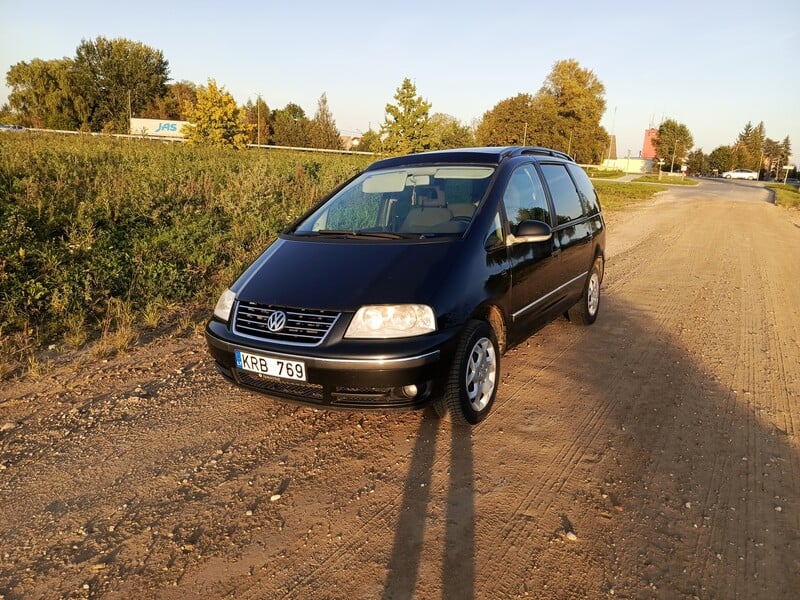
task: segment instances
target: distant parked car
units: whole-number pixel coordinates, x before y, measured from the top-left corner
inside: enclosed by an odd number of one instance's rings
[[[722,173],[722,177],[728,179],[736,179],[753,180],[757,180],[759,176],[757,172],[751,170],[743,169],[735,169],[735,170],[724,172]]]
[[[27,129],[21,125],[9,124],[0,124],[0,131],[23,132],[27,131]]]

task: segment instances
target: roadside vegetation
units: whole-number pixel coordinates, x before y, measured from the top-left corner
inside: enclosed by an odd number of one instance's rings
[[[662,185],[698,185],[698,181],[686,177],[678,176],[663,175],[661,179],[659,179],[658,175],[644,175],[633,180],[633,182],[642,183],[654,183]]]
[[[775,191],[776,204],[787,208],[800,209],[800,188],[792,185],[784,184],[768,184],[765,186]]]
[[[621,182],[594,180],[593,183],[600,199],[601,204],[604,211],[609,211],[622,210],[650,199],[658,193],[669,189],[669,187],[649,184],[630,182]]]
[[[140,332],[169,324],[189,326],[193,311],[206,307],[287,224],[308,208],[311,203],[365,167],[373,158],[263,150],[235,151],[203,146],[102,138],[31,134],[0,136],[0,377],[24,369],[37,371],[36,351],[45,344],[58,343],[58,347],[79,348],[92,341],[95,354],[105,356],[134,345]]]
[[[597,178],[602,179],[614,179],[619,178],[625,175],[623,171],[619,169],[606,169],[594,167],[585,167],[585,169],[589,177],[593,179]]]

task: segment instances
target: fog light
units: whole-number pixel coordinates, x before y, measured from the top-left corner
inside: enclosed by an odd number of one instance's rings
[[[418,387],[414,384],[410,385],[403,386],[402,391],[403,395],[409,398],[413,398],[417,396],[418,392]]]

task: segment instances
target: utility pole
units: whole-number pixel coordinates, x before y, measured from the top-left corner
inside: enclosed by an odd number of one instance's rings
[[[677,140],[676,140],[673,147],[672,161],[671,164],[670,173],[672,173],[674,169],[674,165],[676,153],[677,145]]]

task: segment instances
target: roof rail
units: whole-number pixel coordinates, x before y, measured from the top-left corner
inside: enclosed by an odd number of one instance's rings
[[[509,147],[504,149],[503,149],[500,154],[500,160],[504,160],[509,157],[513,155],[515,151],[515,147]]]
[[[574,159],[566,153],[542,147],[525,147],[521,149],[521,154],[530,154],[551,156],[560,158],[568,160],[574,163]]]

